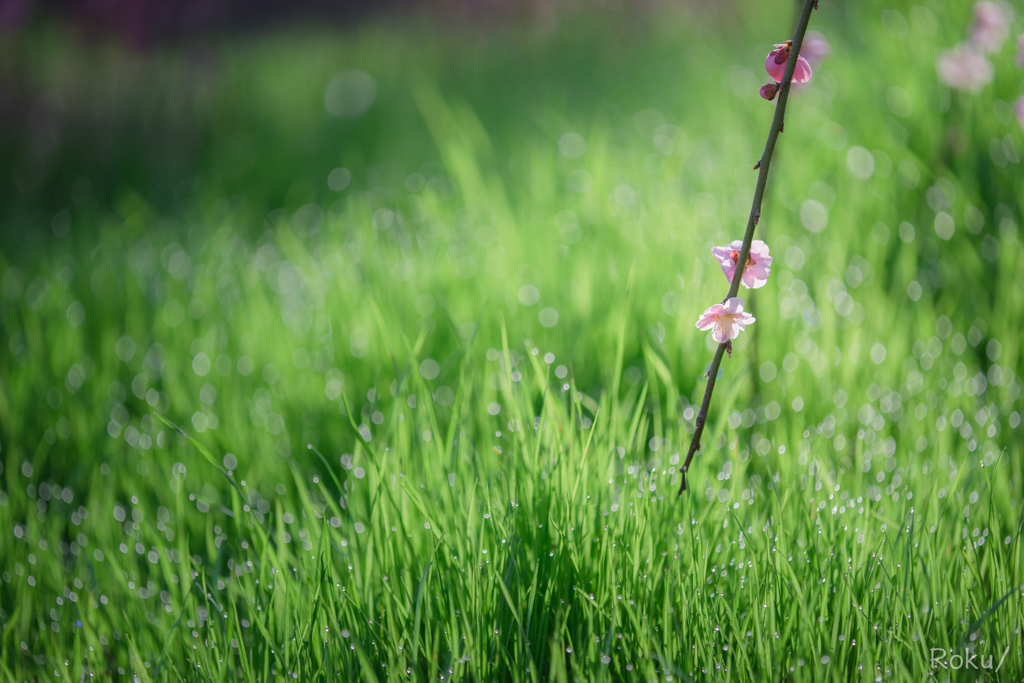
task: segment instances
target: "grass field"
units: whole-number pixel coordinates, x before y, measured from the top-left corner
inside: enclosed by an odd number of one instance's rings
[[[822,3],[811,23],[833,47],[809,86],[792,95],[758,233],[776,258],[767,287],[744,295],[756,318],[725,364],[685,496],[675,494],[713,346],[693,322],[728,290],[709,248],[741,237],[774,104],[759,99],[765,53],[792,32],[793,13],[753,2],[716,14],[684,9],[591,10],[503,28],[435,24],[424,18],[339,32],[297,29],[139,55],[78,43],[52,27],[3,39],[4,77],[22,88],[25,122],[0,135],[4,161],[0,288],[0,676],[5,680],[271,681],[906,680],[981,678],[986,660],[991,681],[1024,677],[1021,398],[1024,256],[1020,242],[1022,133],[1010,110],[1023,85],[1009,45],[994,57],[996,80],[976,96],[953,93],[936,81],[935,55],[961,40],[972,10],[966,1]]]

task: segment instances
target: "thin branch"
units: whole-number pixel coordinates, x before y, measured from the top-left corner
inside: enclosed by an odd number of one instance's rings
[[[783,131],[784,117],[791,83],[811,13],[816,8],[817,0],[804,0],[802,9],[778,95],[778,102],[763,154],[755,168],[760,169],[742,246],[737,262],[739,266],[733,277],[726,300],[737,295],[744,266],[748,258],[755,229],[759,221],[764,193],[766,188],[769,170],[779,134]],[[694,434],[685,461],[680,468],[681,480],[679,495],[686,490],[686,474],[700,443],[720,365],[729,343],[725,342],[719,345],[707,374],[708,380],[701,407],[696,419]]]

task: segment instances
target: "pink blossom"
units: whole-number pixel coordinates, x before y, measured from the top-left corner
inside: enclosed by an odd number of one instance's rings
[[[1015,103],[1014,110],[1018,121],[1023,128],[1024,126],[1024,96],[1017,98]]]
[[[1024,67],[1024,34],[1020,34],[1017,39],[1017,51],[1016,62],[1019,67]]]
[[[712,338],[719,343],[724,343],[736,338],[741,331],[745,330],[746,326],[755,322],[755,318],[748,313],[744,313],[744,303],[742,298],[734,297],[726,300],[724,304],[716,304],[706,309],[695,325],[700,330],[712,329]]]
[[[968,32],[970,45],[977,52],[981,54],[992,54],[999,51],[1005,41],[1009,36],[1009,26],[1012,15],[1012,9],[1004,2],[995,2],[988,0],[982,0],[974,4],[974,21]]]
[[[791,40],[785,43],[776,44],[774,49],[767,55],[765,66],[767,73],[776,81],[782,81],[791,49]],[[793,83],[807,83],[812,77],[812,68],[808,61],[801,54],[798,59],[793,76]]]
[[[758,91],[761,97],[769,101],[773,101],[779,91],[780,85],[779,83],[771,83],[763,85]]]
[[[993,80],[994,70],[991,62],[983,56],[960,44],[953,49],[943,52],[936,61],[936,69],[941,80],[951,87],[970,92],[977,92]]]
[[[800,55],[806,58],[811,65],[815,66],[831,52],[830,45],[824,35],[816,31],[807,31],[801,47]]]
[[[750,289],[756,289],[764,286],[771,271],[770,267],[773,261],[768,247],[762,240],[753,240],[741,278],[741,284]],[[727,246],[712,247],[712,254],[719,262],[720,266],[728,281],[732,284],[742,247],[742,240],[735,240]]]

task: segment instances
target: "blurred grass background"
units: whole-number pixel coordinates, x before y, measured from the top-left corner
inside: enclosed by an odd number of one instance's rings
[[[571,7],[479,25],[448,14],[372,20],[345,31],[310,24],[137,51],[80,40],[64,26],[42,23],[0,40],[3,107],[0,257],[0,444],[2,674],[12,679],[139,676],[160,679],[457,677],[488,679],[777,676],[798,679],[928,675],[930,646],[996,653],[1019,640],[1021,339],[1020,128],[1011,110],[1024,76],[1008,47],[993,57],[997,80],[978,95],[953,93],[935,79],[935,55],[961,40],[972,13],[969,2],[822,3],[811,20],[832,50],[791,102],[758,234],[776,258],[769,285],[745,297],[757,318],[726,365],[686,498],[676,500],[673,468],[686,446],[712,347],[693,322],[728,289],[709,248],[741,237],[773,105],[757,97],[766,52],[791,34],[795,5]],[[1023,653],[1013,650],[1000,675],[1020,676]],[[157,413],[186,429],[197,447],[157,418]]]

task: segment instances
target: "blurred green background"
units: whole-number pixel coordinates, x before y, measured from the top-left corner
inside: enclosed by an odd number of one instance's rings
[[[249,481],[249,503],[271,526],[303,481],[328,481],[327,464],[339,469],[319,508],[342,495],[341,531],[379,523],[379,492],[344,493],[371,459],[377,487],[390,465],[420,483],[437,506],[461,466],[485,489],[517,476],[556,497],[579,487],[578,459],[554,483],[536,459],[519,462],[510,454],[560,450],[541,438],[525,449],[521,428],[559,402],[564,429],[595,430],[599,467],[582,478],[595,487],[630,462],[663,477],[658,525],[671,530],[691,516],[675,499],[672,469],[685,449],[713,346],[693,322],[728,290],[709,248],[741,237],[774,104],[758,98],[766,52],[793,32],[795,3],[738,3],[571,6],[490,15],[412,10],[343,29],[309,22],[135,49],[85,38],[66,23],[41,21],[0,39],[4,131],[0,132],[0,443],[3,654],[10,671],[42,671],[73,643],[70,625],[33,660],[30,634],[59,622],[26,601],[21,569],[28,534],[69,549],[80,522],[108,556],[116,553],[125,513],[111,526],[112,500],[144,509],[135,524],[179,507],[175,523],[191,540],[181,553],[214,562],[214,515],[229,513],[234,493],[214,463]],[[992,57],[996,80],[976,95],[952,91],[935,77],[935,57],[961,40],[972,15],[970,2],[822,2],[810,25],[831,48],[809,84],[793,91],[758,231],[776,259],[766,288],[740,292],[757,318],[727,360],[690,490],[695,501],[713,506],[732,470],[802,489],[815,474],[863,476],[870,500],[916,484],[942,498],[957,471],[1001,464],[991,495],[1005,526],[1020,517],[1021,316],[1024,300],[1019,234],[1022,131],[1012,108],[1024,85],[1010,45]],[[91,556],[56,552],[45,590],[56,592]],[[430,556],[431,539],[420,539],[402,564],[418,578]],[[213,465],[153,415],[178,423],[213,453]],[[158,660],[168,627],[154,620],[146,667]],[[594,492],[594,525],[619,491]],[[467,675],[511,675],[528,655],[516,653],[505,667]],[[126,628],[116,613],[95,622],[95,634]]]
[[[791,13],[753,4],[740,12],[681,7],[570,12],[511,27],[460,25],[447,31],[422,16],[337,34],[303,27],[145,53],[83,43],[53,27],[6,40],[6,76],[20,90],[4,140],[4,329],[9,339],[5,388],[20,417],[5,426],[14,442],[53,427],[51,410],[33,411],[77,362],[96,396],[75,395],[86,453],[103,444],[110,380],[129,386],[136,376],[167,398],[161,408],[182,416],[205,409],[198,392],[205,383],[249,397],[270,364],[292,450],[317,436],[339,447],[347,426],[323,391],[332,368],[356,396],[388,387],[404,358],[401,336],[413,341],[425,330],[422,355],[437,358],[450,385],[456,356],[477,319],[483,346],[497,346],[499,315],[511,326],[515,351],[524,337],[572,365],[578,384],[596,398],[610,387],[615,337],[628,271],[637,269],[625,340],[625,361],[645,376],[642,342],[656,346],[686,402],[699,400],[708,352],[694,319],[724,291],[708,248],[743,236],[759,154],[774,107],[757,98],[764,47],[790,31]],[[969,22],[970,6],[955,3],[908,10],[885,26],[877,7],[825,4],[814,23],[833,48],[810,86],[796,94],[759,231],[776,256],[775,278],[751,300],[760,322],[737,341],[743,359],[782,368],[787,352],[814,362],[800,341],[809,338],[834,363],[819,362],[814,383],[752,382],[752,401],[787,405],[804,392],[861,394],[871,383],[897,382],[917,340],[926,343],[940,314],[962,335],[978,330],[965,359],[972,376],[994,362],[984,351],[992,338],[1005,350],[998,362],[1014,370],[1018,364],[1017,126],[1009,109],[1022,75],[1005,49],[994,86],[975,96],[952,93],[934,78],[933,59]],[[951,239],[941,239],[933,226],[940,211],[954,221]],[[876,342],[887,348],[885,364],[861,363]],[[253,362],[251,374],[227,373],[243,354]],[[212,438],[268,440],[229,429]],[[200,353],[221,372],[191,370]],[[62,470],[76,462],[72,450],[52,464]],[[118,339],[138,350],[118,354]]]

